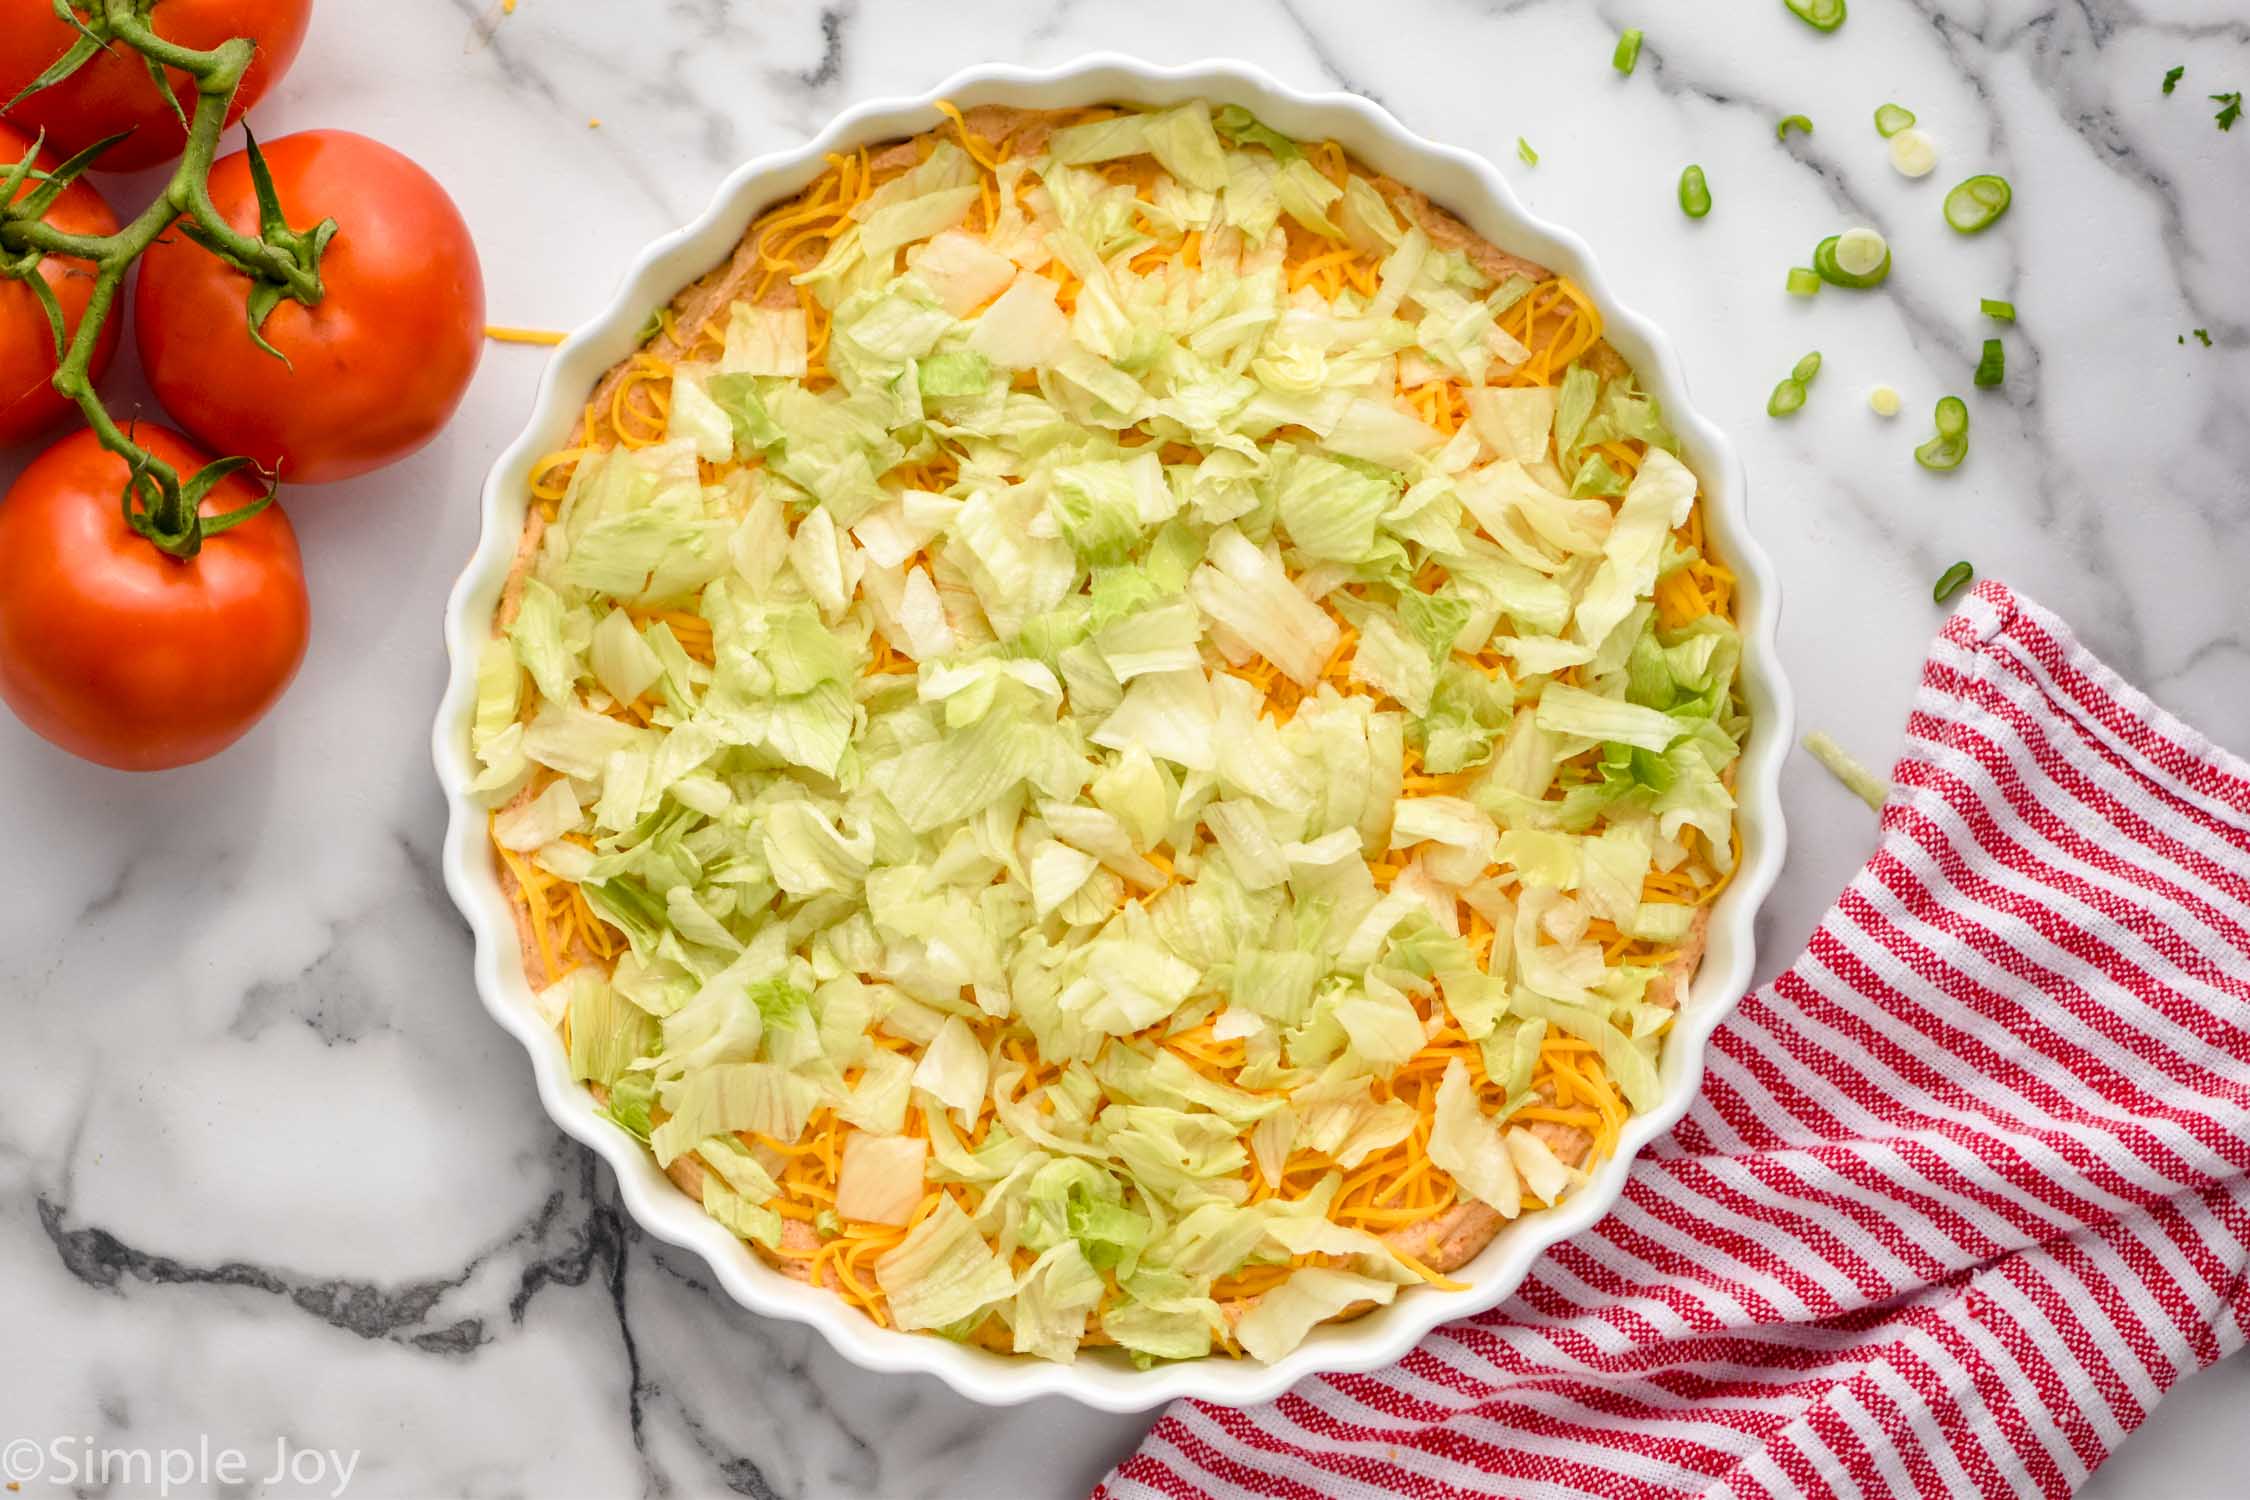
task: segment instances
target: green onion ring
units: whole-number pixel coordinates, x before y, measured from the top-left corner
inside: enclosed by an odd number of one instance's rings
[[[1963,559],[1954,563],[1939,577],[1933,589],[1933,598],[1935,602],[1942,604],[1974,578],[1974,567]]]
[[[1712,200],[1703,169],[1699,165],[1691,164],[1683,170],[1678,187],[1678,201],[1683,212],[1690,218],[1699,219],[1707,215],[1712,207]]]
[[[2005,179],[1991,174],[1981,174],[1964,180],[1947,193],[1943,209],[1945,220],[1957,232],[1971,234],[1983,231],[2005,214],[2012,200],[2012,190]]]
[[[1887,139],[1916,124],[1916,116],[1912,111],[1894,103],[1885,103],[1876,110],[1874,116],[1875,127],[1880,135]]]
[[[1948,396],[1937,402],[1935,413],[1936,436],[1915,450],[1916,461],[1929,470],[1944,471],[1956,468],[1965,458],[1968,446],[1967,435],[1969,420],[1966,405],[1958,397]]]
[[[2001,339],[1989,338],[1984,340],[1980,359],[1974,371],[1973,382],[1977,387],[1986,388],[1997,386],[2003,382],[2005,374],[2005,355]]]

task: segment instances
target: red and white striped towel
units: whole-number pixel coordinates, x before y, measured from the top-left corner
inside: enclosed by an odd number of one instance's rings
[[[1639,1159],[1616,1212],[1545,1258],[1504,1306],[1437,1331],[1399,1365],[1375,1375],[1320,1377],[1257,1409],[1176,1403],[1097,1493],[1118,1500],[1192,1496],[1512,1496],[2067,1495],[2178,1379],[2244,1345],[2250,1305],[2250,765],[2214,747],[2123,683],[2039,606],[1987,581],[1946,625],[1929,658],[1873,857],[1830,912],[1795,967],[1748,999],[1715,1038],[1701,1098],[1674,1132]]]

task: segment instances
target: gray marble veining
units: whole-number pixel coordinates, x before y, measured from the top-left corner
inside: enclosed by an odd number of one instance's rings
[[[2250,282],[2250,129],[2218,132],[2205,95],[2250,84],[2250,20],[2220,0],[1862,0],[1842,33],[1822,38],[1770,3],[1710,9],[1536,0],[858,3],[617,0],[329,0],[295,69],[260,112],[261,133],[347,125],[407,149],[451,187],[479,236],[495,322],[567,327],[593,312],[640,245],[698,211],[728,167],[808,135],[854,98],[920,89],[964,64],[1122,48],[1162,61],[1240,55],[1301,86],[1357,89],[1422,131],[1500,161],[1533,209],[1586,235],[1622,296],[1670,331],[1704,407],[1736,436],[1751,475],[1754,523],[1786,579],[1783,649],[1804,718],[1878,763],[1895,749],[1945,564],[1965,555],[2058,608],[2121,670],[2226,743],[2250,745]],[[440,808],[423,747],[443,671],[436,612],[472,544],[480,476],[527,411],[541,352],[495,346],[450,433],[388,474],[289,498],[315,588],[313,653],[288,700],[254,736],[216,763],[157,780],[125,780],[72,762],[0,721],[0,988],[16,1065],[0,1099],[0,1296],[12,1347],[0,1385],[0,1434],[143,1448],[231,1443],[263,1474],[273,1447],[358,1450],[351,1495],[1068,1495],[1129,1450],[1143,1422],[1049,1404],[984,1413],[924,1379],[858,1373],[803,1330],[746,1314],[622,1215],[613,1182],[542,1116],[516,1046],[486,1020],[467,984],[468,944],[435,875]],[[2239,1357],[2173,1398],[2095,1486],[2112,1494],[2216,1495],[2250,1463],[2250,1366]],[[1868,845],[1861,809],[1801,757],[1786,775],[1792,863],[1760,925],[1764,974],[1782,967]],[[1890,235],[1898,270],[1880,293],[1787,298],[1782,274],[1850,221]],[[1962,240],[1937,217],[1943,187],[1976,169],[2008,175],[2016,205],[1996,231]],[[1940,144],[1940,169],[1920,184],[1892,173],[1869,120],[1884,99],[1909,103]],[[1909,457],[1945,392],[1973,395],[1973,456],[1951,477],[1923,474]],[[2016,301],[2005,390],[1970,393],[1983,295]],[[1786,424],[1763,415],[1770,386],[1809,348],[1827,357],[1808,408]],[[1704,165],[1718,206],[1698,224],[1672,206],[1685,162]],[[1606,62],[1618,27],[1648,29],[1638,73],[1620,80]],[[1873,384],[1896,385],[1907,411],[1887,423],[1865,405]],[[1773,122],[1797,111],[1817,129],[1777,143]]]

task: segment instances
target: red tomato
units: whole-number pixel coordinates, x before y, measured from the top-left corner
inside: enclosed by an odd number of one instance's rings
[[[84,759],[124,770],[160,770],[206,759],[239,738],[273,705],[295,673],[307,648],[309,605],[295,532],[277,505],[206,541],[196,557],[184,561],[165,555],[124,525],[118,502],[128,467],[84,429],[55,444],[29,466],[0,502],[0,695],[32,731]],[[209,460],[170,430],[143,424],[134,435],[150,451],[188,476]],[[202,504],[207,516],[256,500],[260,488],[240,472],[221,482]]]
[[[18,443],[49,426],[72,407],[49,384],[57,366],[51,326],[35,292],[24,282],[0,277],[0,446]],[[101,195],[82,179],[68,187],[44,216],[45,222],[69,233],[100,235],[116,231],[119,222]],[[41,273],[62,307],[67,335],[74,335],[93,288],[93,268],[86,262],[50,257],[42,262]],[[20,161],[31,146],[31,139],[0,123],[0,169]],[[98,380],[106,369],[117,343],[118,322],[114,313],[97,341],[91,374]],[[56,159],[43,153],[40,165],[51,169]],[[38,184],[26,181],[23,192],[32,191]]]
[[[116,131],[131,128],[134,134],[110,149],[100,160],[102,170],[132,170],[152,166],[180,155],[187,137],[138,53],[114,43],[105,54],[92,58],[67,79],[22,101],[9,114],[12,122],[30,130],[46,129],[48,143],[66,157]],[[158,36],[193,50],[209,50],[239,35],[252,37],[257,49],[229,108],[227,123],[237,121],[292,64],[308,27],[313,0],[163,0],[150,13],[150,25]],[[0,0],[0,99],[11,98],[69,49],[77,33],[55,16],[52,0]],[[173,69],[168,73],[182,110],[192,115],[198,97],[193,78]]]
[[[186,430],[220,453],[250,455],[286,482],[319,483],[347,478],[395,461],[427,443],[456,409],[483,351],[484,295],[481,271],[465,222],[441,186],[406,157],[364,136],[319,129],[261,143],[286,221],[303,230],[330,216],[339,225],[321,260],[324,299],[315,307],[284,299],[263,324],[263,336],[289,359],[286,365],[252,343],[245,318],[252,281],[180,236],[151,247],[140,263],[135,312],[140,357],[155,395]],[[214,166],[210,189],[219,214],[245,233],[257,230],[257,207],[244,155],[236,152]]]

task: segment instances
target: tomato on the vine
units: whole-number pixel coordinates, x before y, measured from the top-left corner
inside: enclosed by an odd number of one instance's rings
[[[0,696],[32,731],[84,759],[124,770],[159,770],[205,759],[238,739],[273,705],[294,675],[306,650],[311,616],[294,528],[275,505],[205,540],[198,554],[184,561],[164,554],[124,524],[119,501],[128,467],[84,428],[53,445],[27,468],[0,502]],[[191,475],[209,460],[170,430],[142,425],[133,435],[154,456]],[[207,517],[256,502],[262,490],[239,471],[216,484],[201,507]]]
[[[57,367],[52,326],[34,289],[22,281],[0,277],[0,446],[16,444],[54,423],[71,406],[50,384]],[[83,180],[71,184],[42,217],[44,222],[71,234],[106,235],[118,229],[118,221],[103,197]],[[94,268],[83,262],[51,256],[42,259],[39,274],[53,291],[63,313],[67,338],[74,336],[94,286]],[[90,374],[97,381],[105,371],[116,346],[119,329],[113,316],[96,342]],[[23,159],[33,141],[0,123],[0,170]],[[58,162],[43,151],[37,168],[48,171]],[[39,183],[29,179],[16,197],[34,190]]]
[[[251,279],[176,234],[152,247],[141,261],[135,307],[139,354],[153,391],[181,427],[219,452],[249,455],[286,483],[320,483],[349,477],[389,463],[421,447],[445,424],[464,394],[483,348],[484,288],[468,226],[443,188],[411,160],[376,141],[345,131],[315,130],[260,143],[286,221],[298,228],[332,217],[338,226],[319,261],[324,294],[316,306],[283,299],[263,322],[261,334],[285,360],[256,346],[247,329]],[[214,165],[209,189],[220,216],[245,233],[258,232],[259,208],[245,154],[237,152]]]
[[[22,100],[8,117],[22,128],[47,131],[48,143],[67,156],[118,130],[132,129],[132,134],[105,153],[98,164],[102,170],[136,170],[178,157],[187,141],[179,116],[157,87],[141,55],[115,42],[65,79]],[[305,36],[314,0],[164,0],[147,11],[149,27],[161,38],[193,50],[208,50],[240,35],[252,38],[257,50],[226,115],[229,125],[240,118],[288,70]],[[69,50],[79,34],[56,15],[52,0],[0,0],[0,99],[12,98]],[[194,79],[175,69],[166,73],[182,112],[193,113],[198,95]]]

